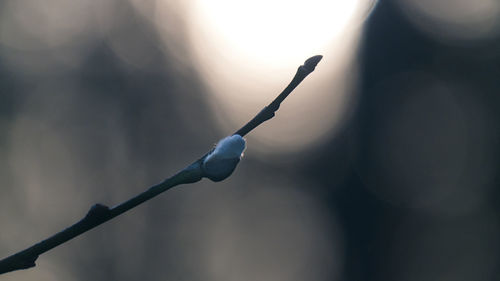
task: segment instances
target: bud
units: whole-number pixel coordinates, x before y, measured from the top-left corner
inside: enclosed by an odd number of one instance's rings
[[[246,146],[245,140],[239,135],[236,134],[220,140],[216,146],[205,158],[202,165],[202,168],[204,172],[204,176],[214,181],[221,181],[231,175],[239,162],[242,156]]]

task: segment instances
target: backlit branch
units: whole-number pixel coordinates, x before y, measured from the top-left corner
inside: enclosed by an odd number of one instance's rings
[[[215,148],[173,176],[122,203],[110,208],[101,204],[95,204],[81,220],[56,234],[0,261],[0,274],[12,271],[34,267],[37,259],[40,255],[62,244],[131,209],[177,185],[197,182],[206,177],[214,181],[219,181],[225,179],[232,173],[239,161],[239,156],[245,147],[245,143],[242,137],[264,122],[272,118],[282,102],[301,82],[305,77],[311,73],[322,58],[319,54],[310,58],[301,65],[289,85],[267,106],[262,110],[251,120],[230,137],[221,140]]]

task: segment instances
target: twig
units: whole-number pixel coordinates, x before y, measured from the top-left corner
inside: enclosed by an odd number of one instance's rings
[[[245,125],[234,133],[243,137],[244,136],[256,127],[262,123],[274,117],[275,113],[279,108],[281,103],[302,81],[303,79],[311,73],[322,58],[322,55],[316,55],[306,60],[304,64],[299,67],[294,77],[287,87],[267,106],[263,109],[251,120]]]
[[[224,179],[232,173],[238,161],[234,165],[226,176],[215,178],[207,173],[203,166],[205,160],[211,152],[209,152],[187,167],[171,177],[128,200],[111,208],[101,204],[96,204],[92,206],[84,218],[71,226],[48,238],[39,242],[32,246],[10,256],[0,260],[0,274],[22,269],[26,269],[36,266],[35,262],[40,255],[60,245],[129,210],[171,188],[178,185],[199,182],[204,176],[216,181]],[[234,134],[242,137],[261,124],[274,116],[281,103],[306,76],[311,73],[322,58],[321,55],[310,57],[303,65],[299,67],[294,77],[288,86],[267,106],[257,114],[257,115]]]

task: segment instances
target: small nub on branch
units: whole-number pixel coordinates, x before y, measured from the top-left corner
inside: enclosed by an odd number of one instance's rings
[[[323,56],[321,55],[316,55],[306,60],[303,65],[299,66],[295,75],[292,80],[288,85],[270,104],[265,107],[252,119],[235,133],[241,136],[244,136],[259,125],[275,116],[275,112],[279,109],[280,105],[288,96],[302,81],[306,77],[312,72],[314,71],[316,66],[321,60]]]

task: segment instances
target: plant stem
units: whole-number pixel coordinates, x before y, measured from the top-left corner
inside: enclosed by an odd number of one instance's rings
[[[262,109],[257,115],[241,128],[233,134],[237,134],[243,137],[244,136],[262,123],[270,119],[275,116],[275,112],[279,109],[281,102],[301,83],[303,79],[311,73],[322,58],[322,55],[316,55],[306,60],[304,64],[298,68],[296,73],[292,80],[286,88],[267,106]]]
[[[194,183],[201,180],[205,175],[202,165],[208,153],[195,162],[171,177],[124,202],[111,208],[101,204],[96,204],[92,206],[84,218],[67,228],[57,233],[52,236],[6,258],[0,260],[0,274],[22,269],[30,268],[36,266],[35,262],[40,255],[68,241],[133,208],[175,186],[182,184]],[[251,120],[235,133],[241,136],[245,135],[262,123],[272,118],[282,102],[301,82],[305,77],[313,71],[323,56],[313,56],[307,60],[303,65],[299,67],[294,77],[288,86],[267,106],[262,110]]]
[[[64,243],[129,210],[146,201],[171,188],[180,184],[192,183],[201,180],[202,176],[202,172],[200,167],[203,157],[194,163],[178,173],[171,177],[124,202],[111,208],[101,204],[96,204],[92,206],[84,218],[69,227],[42,241],[28,248],[6,258],[0,261],[0,274],[16,270],[29,268],[35,266],[35,262],[38,256]]]

